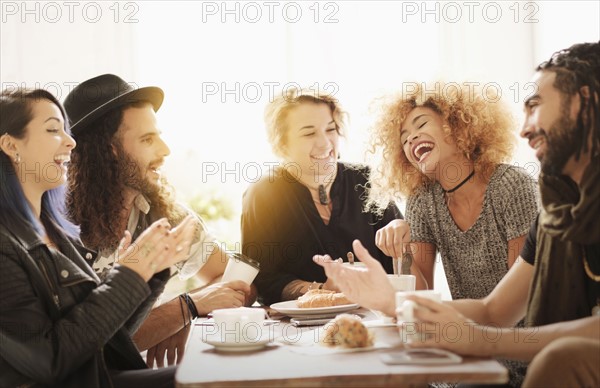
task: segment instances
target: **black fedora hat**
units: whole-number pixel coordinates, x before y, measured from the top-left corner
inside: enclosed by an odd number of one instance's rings
[[[64,106],[69,118],[71,130],[75,137],[87,128],[91,122],[113,109],[121,106],[140,101],[146,101],[152,104],[155,111],[159,109],[162,104],[164,97],[163,91],[157,87],[148,87],[138,88],[133,84],[128,83],[116,75],[110,74],[105,74],[85,81],[74,88],[66,97],[64,101]]]

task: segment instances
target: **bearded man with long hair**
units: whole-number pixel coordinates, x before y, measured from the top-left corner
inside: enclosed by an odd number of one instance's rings
[[[72,163],[69,172],[67,205],[70,218],[81,227],[81,240],[90,248],[99,251],[99,257],[92,266],[101,277],[119,262],[115,252],[120,244],[142,233],[153,221],[165,217],[171,225],[178,225],[191,211],[175,201],[172,188],[161,174],[160,169],[170,151],[162,139],[156,121],[155,113],[163,103],[163,91],[156,87],[136,88],[113,74],[105,74],[83,82],[71,91],[65,100],[65,106],[78,147],[72,155]],[[169,365],[181,359],[192,319],[218,308],[238,307],[250,300],[250,285],[239,281],[217,283],[224,270],[228,258],[210,234],[200,218],[195,215],[196,231],[188,257],[171,269],[185,279],[195,275],[207,286],[169,301],[155,308],[133,337],[140,351],[148,349],[147,364],[152,367],[155,357],[159,367],[163,365],[166,351]]]
[[[600,83],[600,42],[577,44],[557,52],[547,61],[539,65],[532,80],[536,87],[535,92],[525,100],[525,120],[521,134],[535,151],[541,166],[539,181],[542,210],[527,235],[524,247],[510,270],[488,296],[482,299],[464,299],[441,303],[418,297],[408,298],[425,308],[416,310],[415,317],[422,328],[444,328],[429,340],[411,344],[412,348],[429,347],[442,348],[464,355],[474,356],[499,357],[530,362],[522,387],[600,387],[600,250]],[[384,271],[357,240],[354,245],[355,253],[367,268],[359,271],[342,266],[326,257],[315,257],[315,261],[324,266],[327,275],[351,301],[390,315],[395,313],[394,291],[387,284]],[[525,317],[526,327],[509,327],[516,321]],[[447,327],[461,328],[448,335]]]

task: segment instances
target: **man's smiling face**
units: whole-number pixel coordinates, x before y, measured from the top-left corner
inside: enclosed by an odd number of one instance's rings
[[[549,71],[540,71],[535,74],[532,81],[536,84],[536,92],[525,101],[525,122],[520,136],[528,139],[531,147],[536,150],[536,156],[540,162],[542,173],[556,175],[570,173],[564,169],[568,162],[578,150],[578,140],[575,135],[576,118],[579,110],[579,96],[566,96],[555,87],[556,73]]]

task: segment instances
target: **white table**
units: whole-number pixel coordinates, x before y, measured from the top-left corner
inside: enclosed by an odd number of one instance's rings
[[[238,353],[222,352],[203,342],[202,337],[212,330],[209,326],[196,325],[192,330],[184,358],[177,371],[176,382],[178,387],[255,386],[260,387],[269,386],[286,387],[309,386],[317,387],[324,386],[401,386],[426,384],[435,381],[499,384],[508,382],[508,371],[499,363],[493,359],[465,358],[461,364],[443,366],[405,365],[387,365],[380,360],[380,355],[393,349],[397,350],[401,345],[396,329],[391,327],[373,329],[378,340],[391,344],[394,348],[366,352],[322,355],[308,355],[296,353],[290,350],[290,345],[284,345],[277,342],[268,345],[262,350]],[[297,329],[284,321],[269,328],[269,335],[276,337],[283,333],[288,339],[294,337]]]

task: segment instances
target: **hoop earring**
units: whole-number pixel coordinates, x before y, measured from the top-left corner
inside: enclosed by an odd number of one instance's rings
[[[21,158],[19,153],[16,153],[15,158],[15,163],[18,164],[21,162]]]

